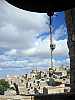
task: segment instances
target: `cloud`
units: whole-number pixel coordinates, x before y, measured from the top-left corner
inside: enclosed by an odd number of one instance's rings
[[[0,55],[0,63],[5,61],[12,60],[7,57],[8,56],[2,55]]]
[[[10,50],[5,52],[5,55],[10,55],[8,56],[16,55],[17,54],[17,50],[16,49],[12,49]]]
[[[70,66],[70,58],[66,58],[66,64]]]
[[[62,39],[67,38],[67,29],[65,25],[63,24],[61,25],[57,28],[55,30],[53,36],[55,40],[60,40],[60,39],[64,40]]]
[[[54,55],[61,56],[68,56],[68,52],[69,52],[67,44],[67,39],[62,40],[56,41],[55,40],[56,48],[54,51]]]
[[[50,46],[50,42],[48,38],[46,38],[46,40],[45,38],[42,42],[41,39],[38,40],[35,47],[31,48],[27,50],[22,50],[21,54],[27,56],[33,56],[37,57],[41,58],[39,57],[46,58],[50,57],[50,49],[49,44]],[[67,39],[63,39],[65,40],[60,40],[58,41],[54,40],[54,44],[56,45],[55,48],[54,52],[53,50],[53,55],[56,56],[68,56],[68,52],[69,52],[67,44]]]
[[[43,69],[44,67],[48,68],[50,65],[50,56],[49,41],[47,37],[45,40],[41,41],[41,39],[38,40],[36,44],[35,42],[36,46],[34,48],[26,49],[28,50],[23,49],[19,50],[15,49],[12,49],[8,51],[6,51],[4,55],[5,55],[5,57],[9,58],[0,63],[0,66],[4,66],[19,67],[25,67],[25,68],[29,67],[33,68],[33,66],[37,67],[36,66]],[[68,50],[67,43],[67,39],[62,40],[56,41],[55,39],[54,43],[56,44],[56,47],[53,53],[53,62],[54,66],[61,66],[62,64],[67,65],[65,64],[69,65]],[[60,57],[59,58],[61,59],[54,59],[56,58]],[[64,59],[63,57],[64,55]]]
[[[0,72],[1,71],[4,69],[0,68]]]
[[[37,34],[43,32],[47,32],[48,30],[48,25],[46,23],[47,19],[47,15],[46,14],[42,14],[30,12],[22,10],[12,6],[9,4],[5,2],[5,3],[1,1],[0,2],[0,21],[1,19],[0,24],[0,47],[13,48],[19,48],[17,49],[21,48],[19,49],[23,48],[26,49],[32,47],[34,43],[36,35]]]
[[[42,14],[25,11],[12,6],[9,4],[5,2],[3,4],[3,1],[0,1],[0,47],[7,48],[9,49],[3,52],[0,56],[0,67],[10,67],[10,68],[14,67],[19,67],[27,69],[33,68],[33,66],[37,67],[41,69],[44,69],[49,67],[50,65],[50,47],[49,32],[49,28],[47,24],[48,20],[48,16],[46,14]],[[53,52],[53,57],[58,57],[59,55],[62,59],[62,56],[65,56],[65,61],[63,58],[62,60],[53,58],[53,62],[54,66],[62,65],[66,61],[69,65],[69,59],[67,58],[68,54],[67,40],[66,37],[67,32],[65,27],[63,24],[56,29],[53,35],[53,41],[56,46],[55,50]],[[36,37],[38,36],[39,38]],[[41,39],[42,38],[44,39]]]

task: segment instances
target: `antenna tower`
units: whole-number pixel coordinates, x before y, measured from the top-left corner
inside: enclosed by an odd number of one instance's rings
[[[51,69],[53,66],[53,51],[55,48],[55,44],[53,44],[52,35],[53,31],[52,30],[52,18],[54,14],[54,12],[50,12],[46,14],[49,16],[50,24],[49,22],[50,33],[49,31],[50,35],[50,47],[51,53],[50,51],[51,57]]]

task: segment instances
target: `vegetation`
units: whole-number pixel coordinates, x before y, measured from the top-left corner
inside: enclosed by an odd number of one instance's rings
[[[52,86],[54,82],[55,82],[53,78],[50,78],[48,82],[47,80],[47,84],[50,86]]]
[[[48,86],[58,86],[62,83],[60,82],[55,81],[53,78],[50,78],[49,81],[47,81]]]
[[[35,75],[36,79],[41,79],[41,72],[42,71],[38,72],[36,76]]]
[[[0,82],[0,95],[4,95],[4,91],[6,91],[10,86],[8,82],[3,79],[1,79]]]

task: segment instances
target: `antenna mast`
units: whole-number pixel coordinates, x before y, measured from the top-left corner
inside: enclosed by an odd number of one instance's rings
[[[50,30],[49,34],[50,32],[50,43],[51,55],[51,69],[53,66],[53,51],[55,48],[55,44],[53,44],[52,35],[52,16],[54,15],[54,11],[53,13],[52,11],[46,14],[49,16],[50,22],[49,26]]]

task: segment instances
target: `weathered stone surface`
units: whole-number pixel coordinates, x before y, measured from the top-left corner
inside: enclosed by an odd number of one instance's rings
[[[74,93],[75,93],[75,8],[65,11],[65,15],[66,23],[68,34],[68,43],[67,41],[69,50],[70,62],[70,71],[71,69],[70,73],[71,77],[70,75],[70,80],[71,92]]]
[[[0,95],[0,100],[34,100],[34,96],[22,96],[18,95],[14,96],[10,96]]]

